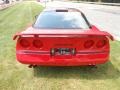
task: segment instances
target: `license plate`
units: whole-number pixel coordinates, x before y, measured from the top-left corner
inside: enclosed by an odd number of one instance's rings
[[[50,51],[52,56],[57,55],[75,55],[76,51],[75,49],[71,48],[52,48],[51,51]]]

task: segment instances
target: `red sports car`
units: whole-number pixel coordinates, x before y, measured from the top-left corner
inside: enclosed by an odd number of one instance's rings
[[[109,39],[113,40],[113,37],[108,33],[104,31],[100,31],[98,28],[93,25],[90,24],[83,13],[77,9],[71,8],[55,8],[53,9],[45,9],[37,18],[37,19],[33,25],[29,27],[24,31],[19,33],[14,36],[14,40],[17,39],[16,48],[16,55],[17,59],[20,63],[32,65],[31,66],[39,65],[46,66],[74,66],[89,65],[93,65],[102,64],[108,61],[109,59],[110,48]]]

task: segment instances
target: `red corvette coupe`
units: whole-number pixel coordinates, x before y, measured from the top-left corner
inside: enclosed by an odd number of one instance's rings
[[[37,19],[33,25],[28,28],[24,31],[19,33],[14,36],[14,40],[17,39],[16,48],[16,55],[17,59],[20,63],[27,64],[34,66],[34,65],[51,66],[72,66],[89,65],[93,65],[102,64],[108,61],[109,59],[110,47],[109,43],[109,39],[113,40],[113,37],[108,33],[104,31],[100,31],[98,28],[93,25],[90,24],[83,13],[77,9],[71,8],[55,8],[53,9],[45,9],[37,18]]]

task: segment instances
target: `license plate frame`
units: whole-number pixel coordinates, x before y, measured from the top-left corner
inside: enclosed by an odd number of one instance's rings
[[[50,50],[50,54],[53,56],[58,55],[75,55],[76,53],[76,49],[74,48],[53,48]]]

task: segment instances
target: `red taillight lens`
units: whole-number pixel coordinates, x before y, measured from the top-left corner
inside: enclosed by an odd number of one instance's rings
[[[30,45],[29,41],[25,39],[21,39],[20,41],[20,45],[25,48],[29,47]]]
[[[98,47],[96,48],[101,48],[105,46],[107,42],[105,41],[107,40],[99,40],[96,45]]]
[[[88,40],[84,43],[84,47],[87,48],[91,48],[93,46],[94,42],[93,40]]]
[[[41,48],[43,45],[41,41],[39,40],[34,40],[33,42],[33,46],[37,48]]]

